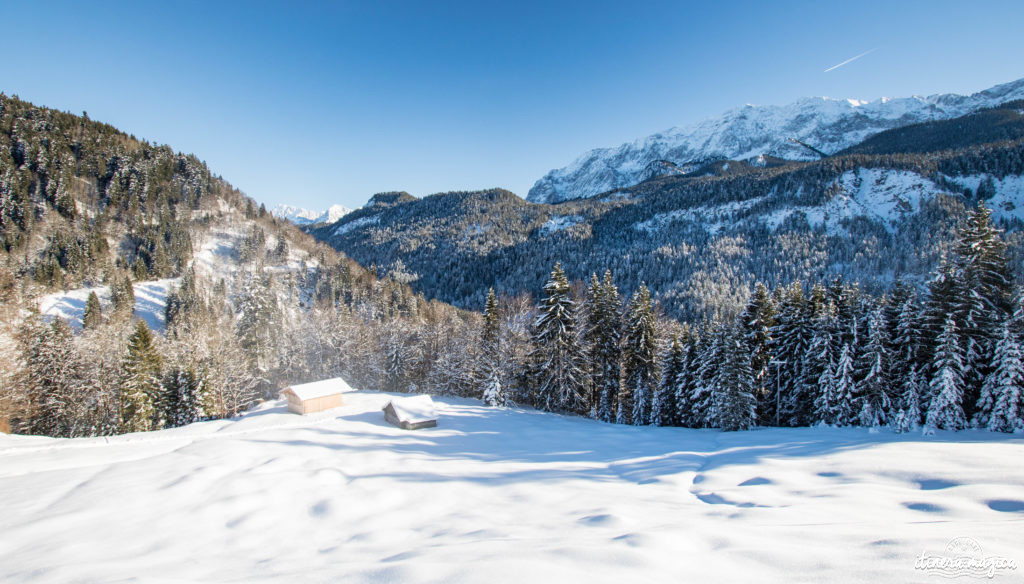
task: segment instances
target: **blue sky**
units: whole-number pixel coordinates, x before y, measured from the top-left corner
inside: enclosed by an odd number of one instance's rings
[[[1024,77],[1024,2],[889,2],[733,2],[724,7],[708,2],[301,2],[6,2],[3,7],[4,55],[0,60],[0,90],[42,105],[81,112],[143,138],[199,155],[219,174],[268,207],[282,202],[317,209],[336,203],[358,207],[377,191],[404,190],[418,196],[451,190],[505,187],[524,197],[535,180],[590,148],[615,145],[674,126],[691,123],[745,103],[782,104],[810,94],[864,99],[945,92],[968,93]],[[825,69],[868,51],[872,52],[829,72]]]

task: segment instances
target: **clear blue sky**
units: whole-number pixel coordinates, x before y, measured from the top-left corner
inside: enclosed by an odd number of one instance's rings
[[[375,191],[406,190],[415,195],[500,186],[524,196],[533,182],[550,169],[566,165],[588,148],[614,145],[674,126],[691,123],[744,103],[783,104],[805,95],[864,98],[947,92],[968,93],[1024,77],[1024,2],[777,2],[535,2],[531,1],[443,3],[439,2],[50,2],[4,1],[0,90],[42,105],[81,112],[143,138],[198,155],[218,173],[268,207],[282,202],[318,209],[334,203],[361,206]],[[826,73],[826,69],[873,48],[870,54]]]

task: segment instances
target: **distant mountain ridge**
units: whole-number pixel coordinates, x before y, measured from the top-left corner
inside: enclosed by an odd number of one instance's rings
[[[324,211],[310,210],[289,205],[281,204],[274,208],[271,212],[275,217],[289,220],[296,224],[301,226],[322,223],[333,223],[354,210],[340,205],[333,205]]]
[[[553,203],[596,195],[619,188],[629,187],[649,178],[652,164],[668,162],[682,168],[696,161],[729,160],[752,160],[764,155],[791,160],[813,160],[818,156],[791,138],[830,154],[849,148],[882,131],[918,123],[956,118],[981,109],[1024,98],[1024,78],[969,95],[941,94],[926,97],[882,98],[869,102],[857,100],[810,97],[782,106],[762,106],[746,105],[686,127],[674,128],[612,148],[598,148],[585,153],[568,166],[550,171],[530,189],[527,200],[539,203]]]

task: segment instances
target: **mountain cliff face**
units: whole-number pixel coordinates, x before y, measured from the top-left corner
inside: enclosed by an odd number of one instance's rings
[[[1024,98],[1024,78],[967,96],[951,94],[891,99],[883,98],[871,102],[825,98],[805,98],[784,106],[761,106],[747,105],[727,111],[721,117],[708,119],[687,127],[675,128],[613,148],[600,148],[585,153],[567,167],[553,170],[536,182],[526,198],[531,202],[552,203],[595,195],[619,188],[628,187],[650,178],[652,164],[661,165],[668,162],[680,168],[720,159],[757,161],[762,155],[792,160],[813,160],[819,156],[795,140],[829,154],[849,148],[882,131],[917,123],[955,118],[983,108],[991,108],[1008,101]]]

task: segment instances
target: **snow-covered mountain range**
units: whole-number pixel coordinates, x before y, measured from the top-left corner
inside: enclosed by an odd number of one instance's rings
[[[271,212],[275,217],[289,220],[298,225],[305,225],[321,223],[333,223],[353,210],[341,205],[333,205],[325,211],[310,210],[289,205],[281,204],[274,208]]]
[[[552,203],[599,194],[616,188],[627,187],[649,178],[652,164],[667,161],[685,169],[690,163],[719,159],[748,160],[755,164],[765,155],[794,160],[816,159],[816,155],[798,141],[829,154],[857,144],[880,131],[926,121],[950,119],[981,109],[1024,98],[1024,78],[970,95],[942,94],[925,97],[883,98],[872,101],[818,97],[804,98],[786,106],[762,106],[746,105],[686,127],[674,128],[612,148],[600,148],[585,153],[568,166],[550,171],[531,188],[526,200],[542,203]]]

